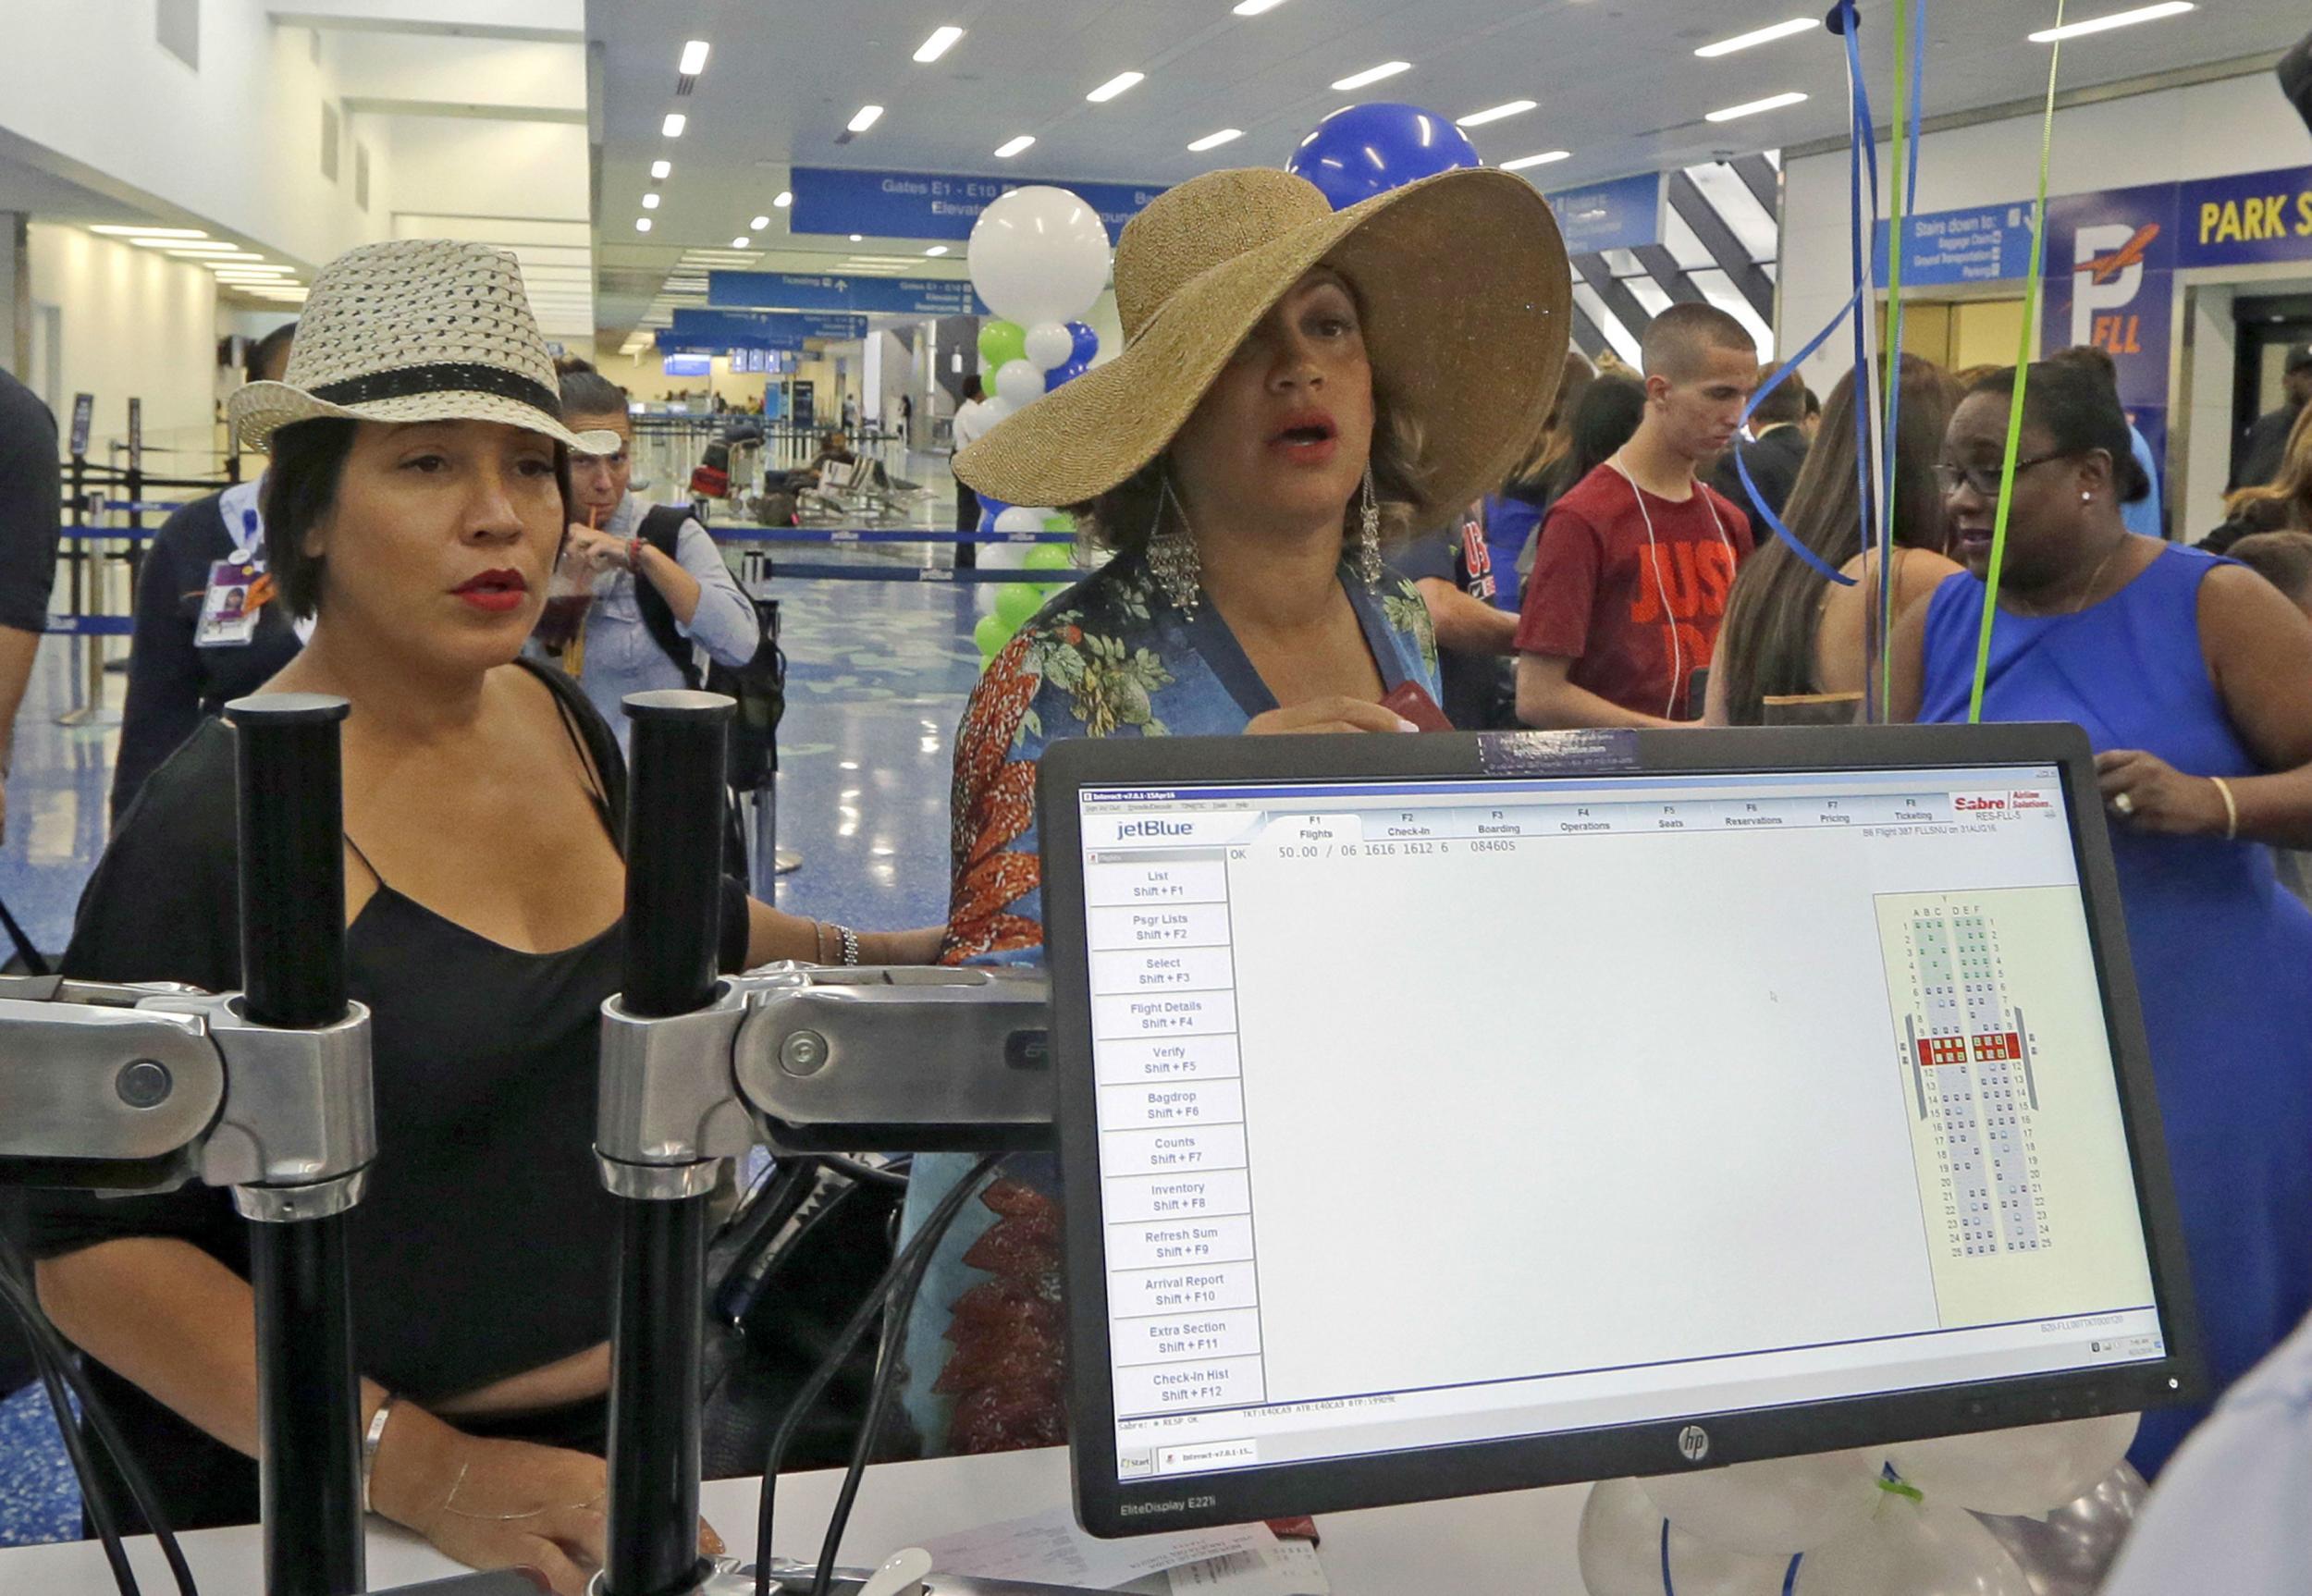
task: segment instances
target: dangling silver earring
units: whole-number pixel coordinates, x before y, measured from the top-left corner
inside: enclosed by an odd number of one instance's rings
[[[1193,620],[1200,600],[1200,559],[1184,508],[1173,491],[1168,471],[1161,477],[1159,499],[1150,534],[1148,559],[1150,573],[1168,600],[1187,618]],[[1174,526],[1166,527],[1164,510],[1169,503],[1177,518]]]
[[[1380,525],[1381,514],[1371,466],[1368,464],[1364,472],[1359,509],[1359,530],[1357,555],[1358,571],[1369,589],[1377,589],[1384,571],[1380,549]]]

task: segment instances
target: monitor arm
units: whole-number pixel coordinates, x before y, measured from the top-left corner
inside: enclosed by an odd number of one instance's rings
[[[370,1014],[346,998],[339,730],[345,701],[314,695],[264,694],[227,706],[236,732],[241,994],[213,995],[177,986],[116,986],[50,977],[0,981],[0,1185],[59,1186],[120,1193],[168,1191],[192,1181],[229,1189],[249,1230],[256,1338],[264,1587],[269,1596],[351,1596],[365,1587],[359,1467],[360,1386],[355,1368],[344,1226],[378,1150],[372,1096]]]
[[[696,1545],[705,1204],[724,1167],[761,1138],[783,1152],[1034,1149],[1051,1146],[1054,1087],[1045,1048],[1047,985],[1040,970],[774,966],[730,980],[716,980],[724,735],[732,704],[714,694],[674,692],[631,695],[624,703],[633,727],[626,990],[604,1004],[596,1149],[603,1181],[621,1209],[611,1392],[608,1563],[595,1584],[601,1596],[683,1596],[719,1582]]]

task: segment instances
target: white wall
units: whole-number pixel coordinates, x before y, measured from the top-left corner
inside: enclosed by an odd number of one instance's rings
[[[146,446],[207,450],[215,444],[215,352],[218,321],[215,281],[205,269],[72,227],[34,223],[29,232],[35,301],[61,306],[62,425],[74,394],[84,391],[95,395],[91,458],[104,460],[103,440],[126,436],[128,398],[141,397]]]
[[[2056,116],[2048,186],[2050,197],[2312,165],[2312,139],[2267,72],[2064,109]],[[1793,350],[1828,320],[1851,292],[1847,153],[1843,151],[1785,161],[1779,343]],[[1917,210],[1926,212],[2031,201],[2036,190],[2042,120],[2029,116],[1927,135],[1920,155]],[[2212,526],[2229,452],[2231,327],[2227,303],[2221,315],[2203,315],[2195,332],[2200,380],[2191,382],[2188,411],[2180,372],[2171,425],[2191,424],[2188,459],[2168,462],[2173,485],[2169,496],[2179,533],[2194,536]],[[1823,392],[1851,363],[1843,332],[1803,368],[1809,384]],[[2180,347],[2186,325],[2180,313],[2174,331]]]
[[[310,263],[325,262],[356,244],[387,235],[388,212],[376,190],[380,174],[374,169],[372,206],[366,214],[354,206],[351,141],[342,143],[338,181],[325,179],[319,166],[323,104],[340,95],[330,68],[333,47],[326,36],[316,62],[309,31],[274,27],[258,0],[210,0],[201,7],[200,65],[194,70],[155,43],[153,0],[39,0],[7,6],[6,48],[0,48],[0,126],[54,155],[220,227]]]

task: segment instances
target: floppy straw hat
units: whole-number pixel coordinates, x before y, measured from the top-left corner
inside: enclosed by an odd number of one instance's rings
[[[365,245],[341,255],[320,272],[303,307],[284,382],[252,382],[232,395],[227,410],[245,448],[264,448],[277,428],[322,417],[400,423],[454,420],[490,420],[544,435],[584,454],[609,454],[621,446],[615,432],[572,433],[561,424],[555,366],[530,309],[515,255],[483,244],[418,239]]]
[[[1250,168],[1207,173],[1162,193],[1124,228],[1115,257],[1114,280],[1125,352],[1022,409],[955,456],[953,473],[975,489],[1008,503],[1060,507],[1088,502],[1121,484],[1169,445],[1241,340],[1307,271],[1322,263],[1339,271],[1357,290],[1375,386],[1420,428],[1424,499],[1414,507],[1417,525],[1441,520],[1498,485],[1530,452],[1548,411],[1568,345],[1570,283],[1565,251],[1548,203],[1528,181],[1494,168],[1450,170],[1335,212],[1314,185],[1283,170]]]

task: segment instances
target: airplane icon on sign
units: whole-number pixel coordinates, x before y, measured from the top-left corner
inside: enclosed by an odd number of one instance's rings
[[[2094,282],[2098,285],[2109,284],[2130,266],[2142,264],[2147,247],[2158,235],[2161,229],[2159,223],[2151,223],[2142,227],[2124,244],[2117,250],[2078,264],[2074,271],[2090,274]]]

